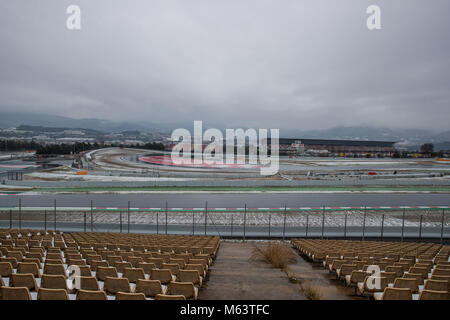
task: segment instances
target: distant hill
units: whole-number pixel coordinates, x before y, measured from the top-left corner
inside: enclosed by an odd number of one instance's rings
[[[285,138],[304,138],[327,139],[358,140],[397,141],[397,147],[410,150],[418,150],[421,144],[428,142],[435,144],[435,150],[449,150],[448,146],[450,139],[450,130],[437,134],[427,130],[405,129],[376,128],[357,126],[352,127],[337,127],[326,129],[307,130],[289,129],[280,129],[280,137]],[[32,113],[4,112],[0,111],[0,128],[18,127],[22,125],[29,126],[37,126],[57,128],[86,129],[105,132],[135,132],[140,131],[152,133],[153,132],[170,133],[176,128],[186,128],[192,131],[193,123],[191,120],[182,123],[172,123],[160,124],[142,121],[137,121],[133,122],[127,121],[122,122],[97,119],[75,119],[67,117]],[[204,123],[204,130],[213,127],[224,130],[226,126],[222,124]],[[247,126],[233,125],[232,128],[245,128]]]
[[[97,119],[76,119],[53,115],[30,113],[8,112],[0,112],[0,128],[18,127],[22,125],[61,128],[69,128],[76,129],[80,128],[97,130],[107,132],[116,132],[132,130],[136,131],[136,130],[148,132],[171,132],[171,125],[158,124],[140,121],[134,122],[120,122]]]

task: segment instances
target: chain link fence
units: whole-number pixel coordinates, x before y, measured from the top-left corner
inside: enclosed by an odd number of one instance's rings
[[[450,238],[450,227],[447,216],[450,211],[448,207],[386,208],[335,208],[331,207],[313,208],[246,208],[209,208],[206,202],[204,208],[170,208],[168,202],[165,208],[133,208],[129,202],[128,207],[120,208],[100,208],[92,206],[88,208],[65,208],[56,206],[44,208],[17,207],[0,209],[0,227],[4,228],[61,230],[66,232],[75,231],[92,231],[134,233],[201,235],[215,235],[223,237],[245,238],[282,238],[303,237],[326,238],[366,238],[439,239],[443,241]]]

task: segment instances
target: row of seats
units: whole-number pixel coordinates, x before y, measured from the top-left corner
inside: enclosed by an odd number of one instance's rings
[[[46,232],[42,230],[5,230],[0,233],[0,270],[2,281],[1,299],[51,299],[149,299],[197,299],[198,293],[209,273],[209,267],[213,262],[219,246],[219,238],[213,237],[94,233],[72,233]]]
[[[320,263],[331,273],[335,274],[337,279],[341,280],[346,286],[355,288],[355,294],[359,294],[379,300],[409,299],[416,300],[449,300],[450,268],[450,262],[449,257],[450,247],[427,243],[409,243],[365,241],[329,240],[292,239],[292,244],[303,255],[314,262]]]

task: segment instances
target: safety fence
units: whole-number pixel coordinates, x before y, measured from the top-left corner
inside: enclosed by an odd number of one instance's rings
[[[130,201],[126,207],[97,207],[91,202],[91,207],[58,207],[55,200],[54,207],[22,207],[20,201],[18,206],[0,208],[0,228],[55,229],[63,231],[92,231],[134,233],[209,235],[238,238],[282,238],[303,237],[328,238],[332,237],[355,238],[374,238],[427,239],[433,238],[441,241],[450,238],[450,226],[447,220],[448,206],[348,207],[300,207],[250,208],[245,205],[240,208],[209,208],[207,202],[203,208],[172,208],[167,202],[164,208],[132,208]]]

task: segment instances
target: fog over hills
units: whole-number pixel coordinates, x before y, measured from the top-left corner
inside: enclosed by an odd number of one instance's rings
[[[437,134],[427,130],[378,128],[357,126],[349,127],[339,127],[309,130],[297,130],[280,128],[280,137],[289,138],[341,139],[344,140],[363,140],[396,141],[399,148],[415,149],[423,143],[430,142],[435,144],[437,148],[450,149],[450,131],[441,132]],[[79,128],[89,129],[107,132],[117,132],[129,130],[136,130],[146,132],[158,132],[170,134],[175,128],[185,128],[193,132],[193,121],[181,123],[157,123],[141,121],[132,122],[128,121],[121,122],[90,118],[91,119],[77,119],[53,115],[27,113],[13,112],[0,112],[0,128],[6,128],[17,127],[21,125],[28,125],[48,127]],[[233,125],[204,123],[204,131],[208,128],[215,127],[223,130],[226,128],[241,128],[248,129],[247,125]]]

